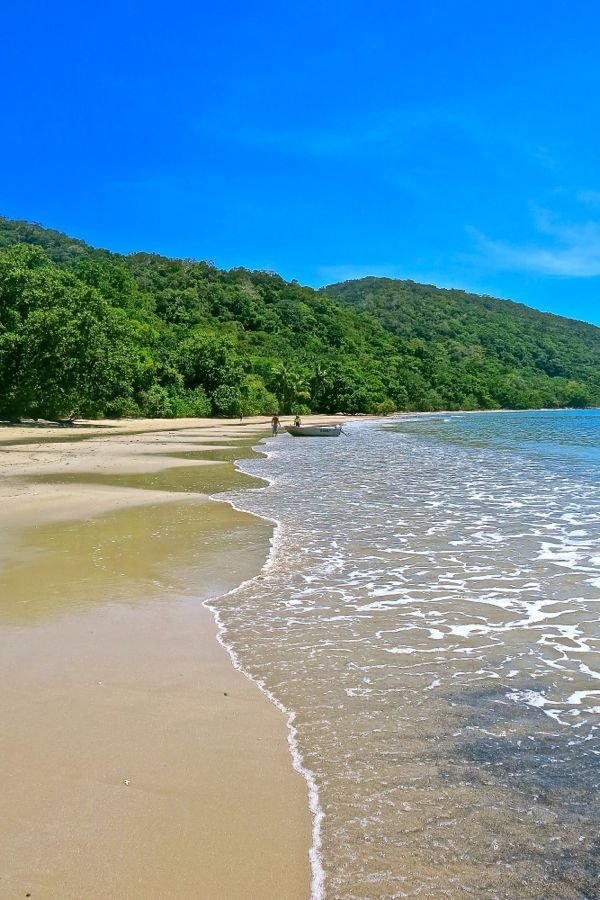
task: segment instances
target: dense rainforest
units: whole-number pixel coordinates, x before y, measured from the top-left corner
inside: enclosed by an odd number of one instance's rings
[[[600,405],[600,328],[538,312],[518,304],[403,281],[369,278],[347,282],[316,291],[270,273],[239,268],[223,272],[210,263],[143,253],[122,255],[94,248],[58,232],[28,223],[0,218],[0,418],[34,417],[60,420],[81,416],[224,416],[297,412],[385,413],[396,410],[479,409]]]

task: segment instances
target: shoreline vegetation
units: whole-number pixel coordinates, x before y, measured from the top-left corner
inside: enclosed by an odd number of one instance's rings
[[[233,664],[218,640],[215,619],[205,604],[260,573],[268,554],[272,524],[208,498],[213,492],[256,482],[233,469],[232,460],[249,455],[253,444],[268,433],[264,421],[149,420],[85,423],[78,427],[3,427],[0,431],[0,518],[3,535],[0,576],[0,673],[4,686],[0,712],[3,721],[2,756],[7,781],[0,816],[0,855],[6,862],[0,875],[0,896],[160,898],[190,896],[292,900],[309,896],[312,823],[306,782],[292,767],[285,716]]]
[[[513,302],[394,279],[366,278],[328,286],[317,291],[271,273],[240,268],[220,270],[211,263],[168,258],[148,253],[119,254],[94,248],[67,235],[26,222],[0,218],[0,419],[41,418],[58,420],[132,416],[159,418],[288,414],[363,414],[600,406],[600,327],[541,312]]]

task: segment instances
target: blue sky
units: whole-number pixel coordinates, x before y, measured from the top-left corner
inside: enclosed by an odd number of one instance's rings
[[[458,0],[342,2],[165,2],[38,3],[21,12],[15,3],[3,11],[2,139],[0,143],[0,213],[32,220],[117,251],[147,250],[213,260],[217,265],[265,268],[314,286],[367,274],[407,278],[515,299],[536,307],[600,324],[600,64],[599,60],[600,4],[588,0]]]

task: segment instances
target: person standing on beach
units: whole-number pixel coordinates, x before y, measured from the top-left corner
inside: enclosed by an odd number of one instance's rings
[[[272,430],[272,436],[276,436],[281,427],[281,423],[278,416],[274,415],[271,420]]]

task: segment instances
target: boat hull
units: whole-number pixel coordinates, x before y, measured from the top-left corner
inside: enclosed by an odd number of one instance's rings
[[[295,437],[336,437],[340,435],[342,430],[341,426],[286,426],[286,429],[289,434]]]

